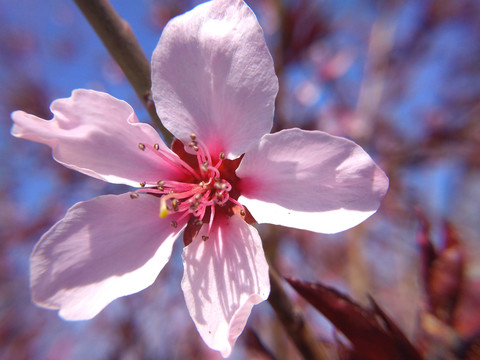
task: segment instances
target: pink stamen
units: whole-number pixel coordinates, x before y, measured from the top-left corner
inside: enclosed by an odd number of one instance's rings
[[[198,164],[198,169],[194,169],[180,158],[173,158],[173,154],[160,150],[158,145],[139,144],[139,148],[144,151],[147,149],[153,152],[169,164],[180,167],[182,171],[195,178],[196,182],[186,182],[170,180],[162,180],[152,184],[148,183],[149,187],[145,187],[146,183],[141,184],[142,188],[135,193],[150,193],[156,195],[161,195],[160,202],[160,217],[164,218],[173,212],[180,214],[175,223],[190,216],[194,217],[193,221],[208,224],[205,239],[210,234],[217,211],[216,207],[225,205],[229,201],[241,208],[244,214],[244,207],[236,200],[229,197],[233,186],[223,178],[220,168],[226,155],[222,152],[218,155],[218,161],[213,165],[212,158],[205,144],[196,138],[192,133],[190,146],[195,152]],[[210,209],[209,218],[205,219],[208,207]]]
[[[220,177],[220,173],[218,169],[218,168],[211,166],[209,166],[208,169],[209,170],[214,172],[215,174],[215,176],[213,176],[218,178]]]
[[[163,194],[168,194],[169,189],[159,190],[161,189],[155,188],[140,188],[142,189],[138,189],[134,192],[139,193],[146,193]]]
[[[224,158],[225,158],[225,156],[224,152],[221,152],[219,155],[219,159],[215,166],[215,168],[217,168],[218,169],[222,163]]]
[[[202,192],[203,190],[202,188],[196,187],[189,191],[184,192],[180,192],[176,193],[175,192],[171,193],[169,193],[163,197],[167,198],[165,200],[165,201],[170,199],[173,198],[178,199],[182,199],[195,196],[197,194]]]
[[[194,217],[196,217],[201,221],[203,221],[203,218],[206,212],[206,208],[207,207],[203,206],[197,209],[192,213]]]
[[[193,168],[191,168],[188,164],[178,157],[172,158],[174,157],[170,157],[170,154],[164,153],[163,151],[159,150],[148,144],[143,144],[144,147],[149,149],[150,150],[165,161],[172,165],[173,165],[178,168],[179,166],[185,172],[190,175],[193,175],[195,178],[200,179],[198,175]]]
[[[244,206],[234,199],[229,197],[228,201],[229,200],[230,201],[241,208],[242,209],[244,210]]]
[[[228,193],[225,193],[225,195],[222,194],[222,199],[223,200],[215,202],[219,205],[222,205],[226,203],[229,199],[230,198]]]
[[[171,188],[177,190],[178,192],[178,188],[192,189],[193,188],[198,187],[198,184],[194,183],[189,183],[173,181],[168,180],[170,181],[162,181],[160,185],[159,186],[167,188]]]
[[[204,158],[204,161],[202,162],[208,161],[209,164],[213,163],[209,152],[207,147],[201,140],[197,139],[195,139],[196,142],[200,152]]]
[[[231,191],[232,187],[231,184],[225,181],[224,180],[224,184],[226,184],[225,192],[226,191],[228,192]]]
[[[186,211],[177,219],[177,223],[178,222],[186,217],[190,215],[190,213]]]

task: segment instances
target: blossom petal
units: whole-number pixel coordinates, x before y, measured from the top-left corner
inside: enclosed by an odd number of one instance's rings
[[[270,223],[324,233],[333,233],[345,230],[354,226],[366,219],[376,211],[388,188],[388,179],[384,173],[361,147],[347,139],[333,136],[319,131],[306,131],[298,129],[291,129],[264,136],[258,145],[247,152],[237,170],[237,174],[241,179],[241,194],[239,201],[246,206],[259,223]]]
[[[218,0],[201,4],[191,11],[173,19],[166,25],[152,58],[152,92],[158,114],[164,124],[174,135],[185,143],[189,142],[189,136],[193,133],[206,144],[212,154],[218,154],[221,150],[230,158],[240,156],[252,144],[258,141],[264,134],[269,132],[272,126],[275,97],[278,91],[278,80],[274,71],[273,61],[267,48],[262,30],[254,14],[242,0]]]
[[[136,186],[141,182],[152,182],[178,175],[180,170],[176,167],[158,157],[153,151],[140,151],[138,143],[147,143],[151,145],[158,143],[161,151],[173,154],[163,143],[157,132],[148,124],[139,123],[135,114],[130,105],[105,93],[89,90],[79,89],[74,90],[70,98],[55,100],[51,105],[51,110],[54,115],[53,120],[47,121],[22,111],[14,111],[11,116],[14,123],[11,131],[14,136],[42,143],[51,147],[54,158],[67,167],[99,179],[114,183],[119,183]]]
[[[204,242],[201,237],[206,235],[207,225],[204,225],[196,239],[184,249],[183,257],[184,267],[184,275],[182,281],[182,286],[188,309],[202,338],[208,346],[221,352],[224,357],[229,356],[236,340],[243,330],[253,305],[267,299],[270,289],[268,273],[268,265],[265,258],[260,237],[256,229],[245,223],[238,214],[228,218],[216,216],[213,227],[208,239]]]
[[[69,320],[82,320],[92,318],[113,300],[119,297],[137,292],[151,285],[170,257],[174,240],[183,229],[185,221],[180,221],[177,228],[170,227],[170,221],[177,220],[175,215],[168,216],[168,220],[159,218],[159,199],[153,196],[143,195],[136,199],[130,199],[129,194],[101,196],[89,201],[78,203],[71,208],[63,219],[57,223],[40,239],[31,256],[31,289],[34,302],[41,306],[60,310],[60,316]]]

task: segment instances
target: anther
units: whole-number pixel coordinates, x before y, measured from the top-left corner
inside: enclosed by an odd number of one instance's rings
[[[199,203],[200,202],[196,201],[190,205],[189,209],[193,211],[194,211],[198,208],[199,204]]]
[[[172,207],[174,211],[178,211],[178,207],[180,203],[181,202],[177,199],[173,199],[172,202]]]
[[[138,143],[138,148],[143,151],[144,151],[146,147],[145,146],[143,143]]]
[[[178,224],[176,221],[172,221],[170,225],[174,228],[177,228]]]
[[[207,172],[208,170],[208,165],[209,165],[208,161],[204,161],[206,162],[202,163],[200,167],[203,172]]]
[[[246,213],[244,209],[242,209],[240,210],[240,214],[243,218],[246,214]]]
[[[137,199],[139,196],[139,194],[137,193],[130,193],[130,198],[133,199]]]
[[[159,180],[157,183],[157,185],[162,186],[166,183],[165,182],[164,180]]]
[[[223,160],[224,158],[225,160],[225,153],[223,152],[222,151],[219,155],[219,159]]]
[[[143,187],[141,188],[145,187],[146,183],[147,182],[141,182],[140,185],[140,187]]]
[[[194,151],[198,152],[199,151],[199,147],[195,145],[196,146],[193,146]]]
[[[202,239],[203,241],[207,241],[209,237],[204,235],[203,234]]]
[[[196,219],[198,220],[195,220],[194,224],[195,226],[199,226],[203,225],[203,223],[200,219]]]
[[[224,183],[219,182],[215,182],[214,187],[217,189],[222,190],[226,188],[228,186]]]
[[[197,147],[198,149],[198,146],[196,145],[198,145],[196,141],[191,141],[189,144],[190,147]]]
[[[196,138],[196,134],[192,133],[190,136],[191,140],[195,140]]]
[[[155,150],[159,150],[159,144],[155,143],[157,144],[154,144],[154,148]]]

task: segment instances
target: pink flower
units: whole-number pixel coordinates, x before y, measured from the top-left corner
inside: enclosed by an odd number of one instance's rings
[[[375,212],[388,187],[388,179],[382,171],[360,147],[351,141],[321,132],[292,129],[270,134],[278,85],[272,60],[256,17],[242,0],[216,0],[202,5],[168,22],[152,58],[153,98],[160,118],[177,139],[170,150],[150,125],[139,122],[130,105],[107,94],[89,90],[75,90],[70,98],[55,100],[51,106],[54,119],[47,121],[21,111],[12,112],[12,135],[51,146],[54,159],[67,167],[102,180],[139,187],[136,192],[119,195],[106,195],[74,205],[61,220],[42,236],[31,255],[31,288],[34,302],[46,308],[58,309],[61,317],[72,320],[91,319],[116,298],[137,292],[151,285],[171,255],[173,242],[184,231],[184,276],[181,284],[190,314],[206,344],[227,357],[244,327],[253,305],[267,299],[270,289],[268,269],[259,235],[251,222],[279,224],[317,232],[334,233],[357,225]]]

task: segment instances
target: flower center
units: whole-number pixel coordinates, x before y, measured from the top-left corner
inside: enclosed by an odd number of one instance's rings
[[[237,201],[239,193],[232,188],[239,180],[235,173],[241,159],[231,160],[225,159],[225,155],[222,151],[213,159],[207,148],[193,133],[189,145],[195,154],[186,153],[183,143],[175,139],[172,149],[178,157],[159,149],[159,145],[138,144],[139,149],[143,151],[152,151],[165,161],[178,168],[184,175],[181,179],[173,180],[161,179],[155,184],[148,184],[144,182],[140,184],[141,188],[131,194],[131,198],[137,198],[141,192],[160,197],[160,218],[164,218],[173,213],[181,213],[180,217],[171,222],[171,226],[177,227],[180,220],[189,217],[188,224],[185,233],[193,238],[183,241],[187,245],[191,242],[198,232],[203,224],[208,224],[207,234],[210,233],[216,212],[221,212],[231,215],[238,212],[244,218],[246,214],[245,208]],[[207,240],[208,236],[204,235],[202,240]]]

